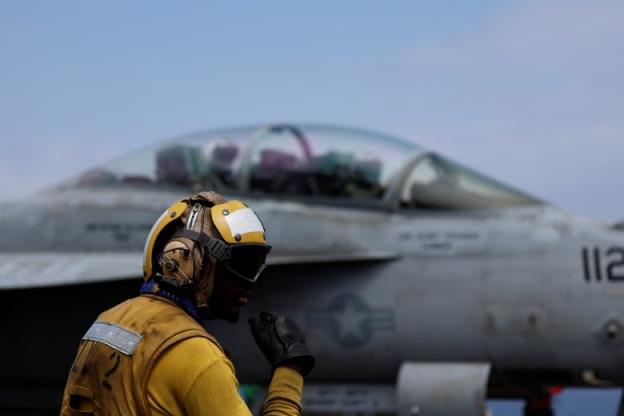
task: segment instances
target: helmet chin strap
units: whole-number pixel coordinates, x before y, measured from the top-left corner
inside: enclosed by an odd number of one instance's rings
[[[209,301],[213,293],[215,274],[215,263],[214,259],[204,257],[203,267],[209,269],[208,275],[199,277],[194,283],[193,292],[194,290],[195,303],[198,309],[205,311],[209,308]]]
[[[192,196],[189,200],[192,206],[188,215],[185,227],[179,230],[175,233],[173,238],[178,238],[191,243],[194,249],[193,253],[193,257],[197,256],[194,260],[195,265],[192,286],[194,301],[197,308],[204,312],[209,308],[209,300],[212,294],[214,287],[215,270],[216,262],[212,248],[218,240],[205,233],[211,233],[212,221],[210,215],[210,207],[225,201],[222,196],[214,192],[201,192]]]

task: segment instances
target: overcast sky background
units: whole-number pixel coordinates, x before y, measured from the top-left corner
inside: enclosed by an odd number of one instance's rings
[[[161,139],[209,128],[272,121],[317,121],[369,128],[403,136],[574,212],[610,221],[624,219],[624,177],[621,173],[624,148],[624,1],[529,1],[321,1],[203,2],[113,1],[2,1],[0,14],[0,202],[21,198],[57,183],[85,169]]]
[[[624,177],[620,172],[624,146],[624,23],[624,1],[467,1],[405,2],[327,1],[301,2],[282,1],[246,3],[222,2],[57,2],[1,2],[0,7],[0,180],[0,202],[23,197],[54,184],[85,169],[161,139],[207,128],[271,121],[320,121],[370,128],[401,135],[570,210],[606,220],[624,219]]]

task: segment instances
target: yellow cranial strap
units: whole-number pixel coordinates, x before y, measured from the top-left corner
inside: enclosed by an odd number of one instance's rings
[[[154,254],[160,254],[153,251],[157,251],[156,242],[160,234],[164,229],[168,225],[172,222],[178,220],[184,213],[189,204],[183,200],[174,204],[166,210],[154,224],[146,240],[144,251],[144,278],[148,278],[152,276],[154,268],[152,263]]]

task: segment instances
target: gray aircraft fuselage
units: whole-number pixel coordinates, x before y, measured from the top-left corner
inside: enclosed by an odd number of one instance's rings
[[[357,380],[391,380],[401,361],[489,361],[497,368],[561,369],[572,370],[594,369],[617,379],[624,369],[618,352],[622,346],[622,317],[624,313],[624,232],[581,219],[550,206],[449,213],[337,207],[290,202],[266,202],[245,197],[266,224],[275,257],[298,256],[297,264],[277,264],[267,269],[250,304],[244,310],[245,316],[262,310],[281,311],[301,323],[320,359],[314,378],[338,381]],[[152,221],[180,194],[149,196],[132,207],[131,196],[118,192],[117,201],[107,195],[86,194],[84,202],[71,208],[61,204],[69,195],[60,194],[28,204],[29,216],[17,216],[1,226],[13,238],[2,240],[2,255],[9,258],[25,246],[37,245],[50,256],[97,249],[111,253],[109,268],[115,269],[115,251],[134,254],[140,264],[142,244]],[[219,325],[219,335],[236,356],[250,356],[238,370],[243,377],[259,378],[266,373],[265,365],[255,351],[245,325],[232,326]],[[71,319],[82,318],[86,312],[72,306],[72,286],[62,286],[67,295],[56,298],[46,307],[63,309],[67,314],[53,325],[60,331]],[[318,253],[347,254],[363,247],[384,260],[322,261],[315,257]],[[63,342],[67,347],[66,360],[73,354],[80,332]],[[33,326],[45,325],[46,310],[42,316],[34,316]],[[88,302],[98,303],[98,292],[85,293]],[[127,283],[138,288],[141,269]],[[33,289],[4,290],[1,295],[11,297],[14,293]],[[13,321],[21,312],[3,316],[2,320]],[[90,322],[98,311],[95,306],[84,322]],[[56,370],[65,375],[67,360]],[[111,205],[119,207],[127,197],[126,207],[111,209]],[[38,333],[25,335],[34,340]],[[15,206],[16,214],[25,208]]]

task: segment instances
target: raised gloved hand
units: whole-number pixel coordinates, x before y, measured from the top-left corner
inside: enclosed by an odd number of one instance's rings
[[[305,338],[302,332],[296,324],[290,319],[272,313],[262,312],[259,316],[249,319],[252,334],[257,344],[274,369],[282,365],[289,364],[294,364],[300,367],[303,376],[307,375],[315,365],[315,359],[310,353],[305,343]]]

